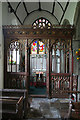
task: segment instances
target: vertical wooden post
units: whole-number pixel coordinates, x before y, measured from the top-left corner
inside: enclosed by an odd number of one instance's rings
[[[17,71],[17,48],[16,50],[16,73]],[[17,44],[16,43],[16,45],[17,45]]]
[[[51,83],[50,79],[51,77],[50,76],[52,68],[52,54],[50,50],[50,40],[48,40],[48,47],[47,60],[46,65],[47,63],[46,68],[46,81],[47,93],[47,94],[50,99],[50,95],[52,94],[50,94],[51,90],[50,87],[51,89]]]
[[[7,71],[7,41],[8,39],[4,37],[4,49],[5,47],[4,52],[4,57],[5,55],[4,60],[4,88],[7,88],[8,87],[7,83],[8,85],[7,78],[8,80]]]
[[[52,83],[51,78],[52,66],[52,48],[50,51],[50,64],[49,62],[50,65],[49,74],[50,72],[49,77],[50,81],[49,79],[50,82],[49,84],[50,94],[50,98],[52,95],[52,84],[51,86]]]
[[[50,67],[49,60],[49,39],[48,42],[48,49],[46,62],[46,82],[47,94],[49,98],[49,65]]]
[[[61,48],[60,50],[60,74],[61,72]]]
[[[29,71],[28,66],[28,61],[29,63],[28,58],[28,38],[26,41],[25,54],[25,66],[26,78],[25,85],[28,92],[28,80],[29,73],[28,69]]]
[[[72,43],[72,38],[70,41],[70,62],[69,60],[70,64],[69,69],[70,69],[69,73],[71,74],[70,85],[70,90],[73,91],[73,69],[72,71],[73,66],[71,65],[73,65],[72,60],[73,56]],[[72,94],[71,95],[72,97]]]
[[[70,48],[71,46],[70,51],[71,55],[70,53],[71,57],[70,55],[70,67],[71,79],[71,90],[73,90],[73,62],[72,58],[73,60],[73,56],[72,43],[72,38],[70,41]]]
[[[56,73],[57,72],[57,68],[56,59],[56,45],[55,43],[54,55],[54,64],[55,62],[54,67],[54,72]]]
[[[66,73],[66,49],[65,51],[66,48],[64,43],[64,73]]]
[[[28,90],[30,86],[30,51],[31,49],[29,47],[28,51],[29,49],[28,56]]]

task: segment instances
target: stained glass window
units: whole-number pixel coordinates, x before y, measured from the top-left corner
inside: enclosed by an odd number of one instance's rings
[[[31,48],[31,54],[37,54],[37,41],[36,41],[32,43]]]
[[[39,41],[39,54],[44,54],[45,50],[45,46],[43,42]]]
[[[45,54],[45,44],[43,42],[39,41],[36,41],[32,43],[31,48],[31,54]],[[33,25],[32,23],[33,28],[37,29],[35,28],[41,28],[42,29],[46,27],[49,28],[51,27],[51,23],[45,18],[42,17],[34,21]]]
[[[51,24],[48,20],[42,17],[34,21],[34,23],[32,24],[34,28],[41,28],[41,29],[45,27],[50,28]]]

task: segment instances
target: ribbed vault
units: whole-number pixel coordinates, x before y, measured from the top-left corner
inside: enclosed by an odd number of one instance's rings
[[[54,2],[41,2],[40,0],[37,2],[21,2],[23,1],[19,2],[7,2],[9,11],[10,13],[14,13],[14,14],[20,23],[22,25],[23,25],[27,17],[32,13],[36,11],[45,11],[49,13],[53,16],[54,16],[54,17],[57,21],[59,25],[60,25],[63,19],[67,9],[69,5],[70,0],[66,0],[66,2],[59,2],[58,0],[54,0]],[[22,14],[24,14],[24,17],[22,17]],[[21,13],[20,11],[21,8]]]

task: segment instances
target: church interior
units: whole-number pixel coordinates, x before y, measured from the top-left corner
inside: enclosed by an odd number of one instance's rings
[[[18,1],[10,1],[6,1],[0,2],[0,60],[0,118],[3,120],[5,119],[10,120],[14,119],[29,120],[49,120],[53,119],[62,120],[80,120],[80,1],[65,0],[67,1],[54,0],[44,1],[45,0],[26,1],[22,0]]]

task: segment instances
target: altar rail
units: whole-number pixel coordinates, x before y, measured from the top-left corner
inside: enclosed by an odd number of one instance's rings
[[[12,72],[8,72],[7,75],[7,79],[8,77],[6,84],[6,88],[17,89],[22,89],[26,88],[26,73],[22,72],[18,72],[20,73],[16,72],[18,73],[14,72],[10,73]]]

